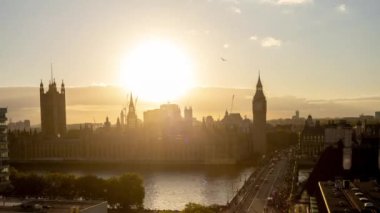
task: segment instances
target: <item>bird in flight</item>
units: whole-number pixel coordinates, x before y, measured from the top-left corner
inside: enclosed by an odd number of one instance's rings
[[[226,62],[227,60],[225,58],[221,57],[220,56],[221,61]]]

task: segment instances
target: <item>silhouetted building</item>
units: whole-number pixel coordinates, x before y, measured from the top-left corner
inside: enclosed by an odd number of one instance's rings
[[[319,207],[322,212],[380,212],[380,194],[379,189],[380,185],[375,181],[354,181],[339,179],[334,180],[336,181],[331,180],[327,181],[322,181],[318,182],[318,200],[320,204]]]
[[[324,150],[325,132],[324,128],[321,126],[319,121],[314,121],[311,116],[310,114],[305,122],[304,128],[302,131],[300,135],[300,148],[301,154],[305,157],[314,157],[319,156],[322,151]]]
[[[362,114],[359,116],[359,120],[363,122],[374,121],[375,117],[376,116],[370,115],[365,115]]]
[[[209,128],[213,127],[215,122],[212,116],[206,116],[208,117],[203,117],[203,126],[207,128]]]
[[[291,120],[292,127],[292,131],[297,132],[301,132],[304,126],[305,120],[305,118],[301,118],[300,115],[299,109],[298,111],[297,109],[294,116],[293,115]]]
[[[345,147],[342,140],[340,140],[332,146],[327,147],[321,155],[317,163],[313,169],[305,186],[307,193],[311,195],[315,194],[318,188],[318,181],[324,181],[335,180],[337,177],[350,180],[358,179],[362,181],[366,181],[372,179],[380,180],[380,167],[378,142],[380,138],[377,135],[376,143],[367,143],[366,140],[373,140],[373,138],[369,138],[363,137],[362,140],[364,141],[362,145],[354,144],[349,148]]]
[[[232,128],[236,128],[240,127],[241,123],[242,123],[243,119],[240,114],[241,113],[229,113],[226,110],[224,118],[221,121],[226,127],[232,129]]]
[[[251,123],[250,123],[249,119],[243,119],[240,113],[229,113],[226,110],[224,118],[221,121],[221,122],[227,129],[231,129],[238,130],[248,133],[250,130]]]
[[[121,129],[120,118],[117,118],[116,125],[116,127],[119,131]]]
[[[372,138],[376,140],[380,135],[380,123],[376,123],[378,124],[369,124],[361,125],[361,128],[360,126],[356,126],[356,129],[359,129],[360,127],[360,134],[356,134],[359,136],[363,136],[364,141],[366,139]],[[371,141],[374,142],[378,142],[376,141]]]
[[[8,155],[8,151],[7,132],[6,134],[7,127],[6,123],[7,119],[6,115],[7,111],[7,108],[0,108],[0,191],[4,190],[9,183],[9,174]]]
[[[266,122],[267,102],[265,96],[263,92],[263,87],[261,81],[260,76],[259,76],[256,88],[256,92],[253,99],[252,103],[253,119],[253,152],[256,153],[265,154],[266,152]]]
[[[180,121],[181,121],[182,117],[181,116],[181,112],[179,106],[176,104],[164,104],[160,106],[160,108],[162,115],[162,119],[163,119],[165,123],[176,123]]]
[[[295,115],[291,118],[296,120],[300,119],[300,115],[299,110],[296,110]]]
[[[268,124],[275,126],[280,125],[291,125],[291,128],[293,132],[297,133],[301,133],[304,128],[305,123],[306,119],[304,117],[300,117],[300,112],[297,110],[296,110],[294,115],[290,118],[283,118],[268,120],[267,123]]]
[[[336,142],[341,141],[342,141],[345,147],[351,147],[352,145],[352,137],[353,131],[352,126],[347,123],[343,120],[342,120],[338,123],[333,122],[335,121],[329,121],[325,128],[325,147],[327,147],[336,144]]]
[[[183,118],[180,108],[177,104],[162,104],[160,108],[144,112],[144,125],[142,126],[137,118],[135,108],[135,103],[131,95],[128,111],[123,107],[116,125],[112,126],[108,116],[105,122],[100,124],[102,127],[95,129],[91,127],[83,127],[79,124],[76,129],[68,130],[65,137],[59,137],[63,131],[59,132],[58,124],[61,124],[62,117],[65,118],[65,107],[64,103],[65,93],[63,83],[60,94],[57,90],[55,81],[53,79],[49,85],[49,90],[45,94],[42,82],[40,90],[41,100],[41,118],[43,126],[43,133],[21,131],[9,132],[8,136],[10,143],[9,153],[12,160],[19,161],[45,161],[56,160],[63,161],[70,160],[119,162],[145,162],[207,164],[232,164],[252,158],[252,133],[249,119],[242,119],[240,114],[231,114],[232,123],[238,123],[249,131],[238,131],[226,128],[219,120],[214,122],[211,116],[207,119],[210,124],[209,128],[194,119],[192,108],[185,108]],[[127,127],[135,129],[129,131]],[[44,137],[45,134],[52,137]],[[188,128],[190,123],[192,128]],[[124,129],[128,131],[119,131]]]
[[[42,80],[40,86],[40,99],[41,121],[41,128],[42,132],[45,136],[52,137],[60,137],[66,134],[66,113],[65,92],[65,88],[63,80],[61,86],[61,93],[58,92],[56,83],[54,79],[50,80],[48,90],[45,94]]]
[[[121,111],[120,116],[120,122],[121,126],[124,126],[125,124],[125,114],[124,110],[125,112],[124,108],[125,109],[124,107]]]
[[[155,109],[151,110],[148,110],[143,113],[144,121],[144,126],[149,127],[154,126],[156,126],[160,125],[161,121],[161,110],[159,109]]]
[[[288,124],[289,125],[280,125],[272,126],[268,125],[267,128],[267,151],[271,152],[275,152],[275,150],[279,150],[288,148],[290,146],[296,145],[299,141],[299,134],[292,131],[292,125]]]
[[[184,119],[187,126],[187,127],[191,127],[193,122],[193,114],[192,107],[185,107],[184,112]]]
[[[109,120],[109,118],[107,115],[106,120],[104,123],[104,128],[108,129],[111,128],[111,124]]]
[[[127,117],[127,127],[131,129],[136,128],[137,128],[138,122],[137,116],[135,110],[135,106],[133,100],[132,94],[131,94]]]
[[[375,118],[376,120],[380,120],[380,111],[376,111],[375,114]]]
[[[179,124],[182,120],[181,113],[179,106],[176,104],[164,104],[160,106],[160,109],[156,109],[150,110],[144,112],[144,122],[145,126],[157,125],[164,126],[175,126]]]
[[[305,126],[312,127],[315,125],[314,120],[313,120],[311,115],[309,115],[305,123]]]
[[[31,127],[30,120],[25,120],[23,121],[13,122],[9,122],[8,125],[8,129],[11,131],[17,130],[21,130],[30,131]]]

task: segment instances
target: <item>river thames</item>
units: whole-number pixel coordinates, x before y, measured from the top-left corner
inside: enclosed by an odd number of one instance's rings
[[[143,178],[144,182],[145,192],[144,207],[150,209],[160,209],[181,210],[189,202],[199,203],[204,205],[219,204],[224,205],[236,192],[254,170],[254,167],[231,166],[172,166],[147,165],[141,166],[113,165],[92,166],[76,165],[19,165],[15,168],[21,171],[26,171],[40,173],[57,172],[79,176],[92,174],[102,178],[109,178],[113,176],[118,176],[126,172],[133,172],[138,174]]]

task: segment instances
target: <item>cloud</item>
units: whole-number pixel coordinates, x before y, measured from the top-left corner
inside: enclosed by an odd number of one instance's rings
[[[105,83],[101,82],[93,82],[92,81],[91,86],[98,87],[106,87],[109,86]]]
[[[264,47],[280,47],[282,45],[282,41],[274,38],[272,37],[266,37],[262,39],[261,42],[261,46]]]
[[[278,0],[277,3],[277,4],[282,5],[294,5],[299,4],[310,3],[314,0]]]
[[[275,5],[298,5],[302,4],[311,3],[314,1],[312,0],[261,0],[262,3],[267,3]]]
[[[255,35],[254,35],[250,37],[250,40],[257,41],[258,39],[259,38]]]
[[[348,12],[347,7],[345,4],[341,4],[336,7],[336,8],[338,12],[343,13],[347,13]]]
[[[231,3],[236,4],[240,4],[240,1],[238,0],[223,0],[223,2]]]
[[[237,14],[241,14],[241,9],[237,7],[232,7],[232,11]]]

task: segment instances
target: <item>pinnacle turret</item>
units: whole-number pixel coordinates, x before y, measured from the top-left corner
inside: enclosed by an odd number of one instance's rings
[[[257,89],[261,88],[261,90],[263,86],[262,85],[260,75],[260,71],[259,74],[258,81],[256,87]]]

